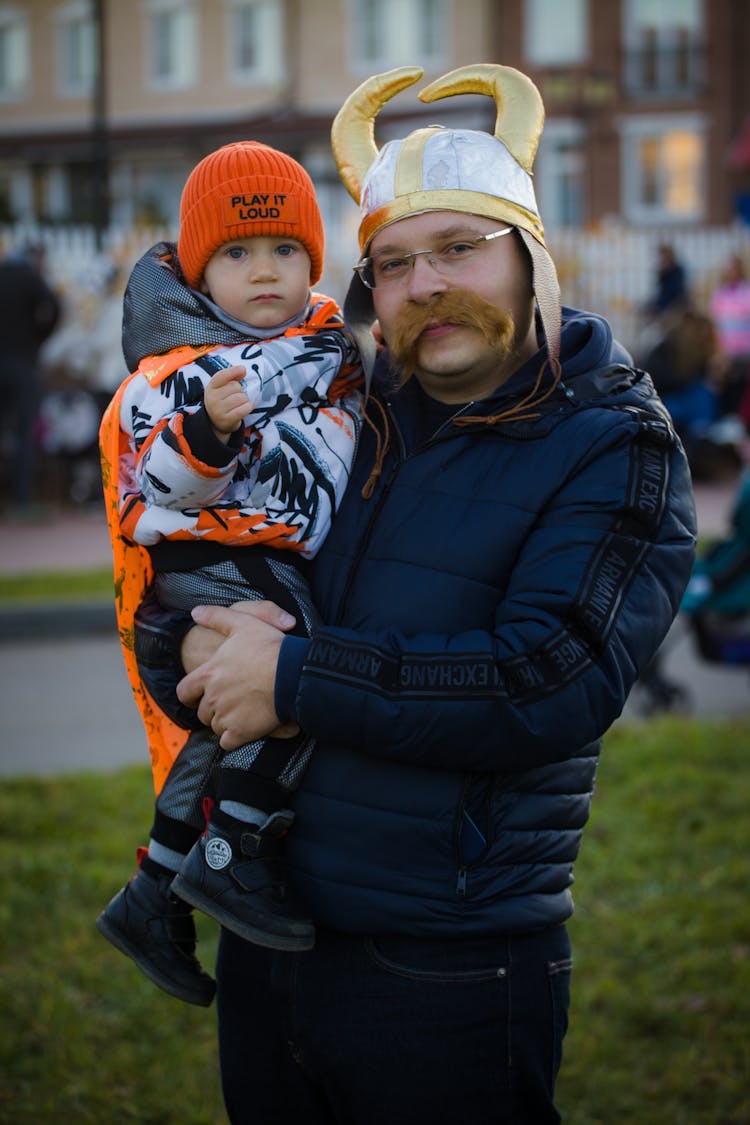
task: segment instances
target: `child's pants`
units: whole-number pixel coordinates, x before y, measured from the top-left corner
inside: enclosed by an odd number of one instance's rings
[[[302,734],[290,739],[265,738],[224,753],[214,732],[206,727],[194,731],[175,761],[157,798],[155,823],[151,835],[169,847],[185,850],[205,825],[204,798],[236,800],[270,813],[287,806],[289,793],[298,787],[312,751],[313,741]],[[229,605],[238,601],[272,600],[297,618],[296,634],[308,636],[317,618],[307,583],[295,565],[266,556],[258,549],[248,549],[243,555],[247,557],[252,550],[254,575],[259,585],[252,585],[232,561],[224,561],[190,571],[160,572],[155,579],[155,589],[160,603],[166,608],[188,611],[200,604]],[[180,830],[180,824],[191,830],[184,835]]]

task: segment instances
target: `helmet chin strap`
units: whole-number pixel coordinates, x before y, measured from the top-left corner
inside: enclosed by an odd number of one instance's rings
[[[532,265],[532,284],[544,331],[550,364],[554,368],[559,368],[561,325],[562,318],[560,289],[556,271],[548,252],[536,239],[523,229],[517,229],[529,253]]]

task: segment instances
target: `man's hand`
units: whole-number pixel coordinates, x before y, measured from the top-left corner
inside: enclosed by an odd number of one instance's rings
[[[194,623],[182,639],[180,651],[180,658],[182,666],[186,673],[190,673],[209,660],[217,651],[226,638],[225,634],[205,625]],[[231,604],[230,609],[240,612],[255,614],[259,603],[255,601],[240,601]]]
[[[240,603],[235,607],[197,607],[192,614],[200,629],[191,629],[183,642],[183,658],[192,669],[178,685],[177,695],[186,706],[197,707],[200,720],[218,735],[222,749],[230,750],[250,741],[270,735],[277,737],[292,737],[299,729],[296,724],[280,725],[274,706],[274,685],[279,652],[284,633],[294,626],[294,618],[270,601]],[[197,632],[199,636],[189,643],[190,634]],[[195,666],[196,655],[202,662]]]
[[[181,663],[186,672],[190,673],[205,663],[217,652],[225,637],[214,630],[195,623],[188,631],[182,639],[180,650]]]

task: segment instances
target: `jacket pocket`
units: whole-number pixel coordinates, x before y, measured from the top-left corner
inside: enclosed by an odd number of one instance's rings
[[[487,852],[491,841],[491,803],[494,784],[494,775],[482,774],[466,774],[464,781],[456,826],[456,854],[459,868],[471,866],[479,862]]]

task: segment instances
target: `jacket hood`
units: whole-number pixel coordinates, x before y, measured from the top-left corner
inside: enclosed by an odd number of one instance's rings
[[[242,343],[248,336],[229,327],[212,316],[197,294],[188,287],[181,273],[174,243],[160,242],[150,248],[136,263],[129,278],[123,298],[122,349],[128,371],[135,371],[145,357],[170,351],[178,340],[181,345],[197,346]]]
[[[123,303],[122,338],[123,354],[129,371],[135,371],[144,358],[172,350],[177,344],[198,347],[209,345],[239,344],[251,340],[264,340],[283,335],[287,329],[303,323],[310,316],[312,295],[304,309],[284,323],[273,327],[255,327],[230,316],[206,296],[188,286],[182,273],[174,242],[160,242],[149,249],[135,264],[126,287]]]
[[[561,344],[561,362],[564,381],[569,382],[580,374],[613,364],[632,366],[633,360],[627,349],[614,338],[609,323],[601,316],[594,313],[563,307],[563,332]]]

